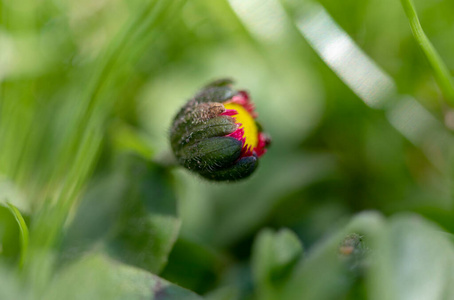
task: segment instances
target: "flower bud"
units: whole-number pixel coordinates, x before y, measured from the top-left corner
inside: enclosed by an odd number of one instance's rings
[[[232,81],[228,79],[222,79],[211,83],[198,92],[179,112],[173,121],[170,138],[172,149],[179,163],[188,169],[195,172],[208,179],[220,181],[229,180],[238,180],[248,177],[257,167],[259,158],[265,153],[270,140],[262,131],[261,127],[256,121],[257,114],[247,92],[243,91],[238,91],[232,88]]]

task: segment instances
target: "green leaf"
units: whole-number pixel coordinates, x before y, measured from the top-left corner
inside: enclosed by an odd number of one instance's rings
[[[116,121],[113,125],[110,131],[113,138],[113,144],[117,151],[132,151],[143,156],[145,158],[151,158],[154,153],[154,150],[150,142],[144,134],[131,126],[120,121]]]
[[[168,170],[152,162],[148,162],[138,157],[133,157],[125,175],[129,178],[127,191],[120,203],[120,212],[118,222],[109,243],[109,252],[124,262],[143,268],[154,273],[159,273],[165,265],[169,254],[178,236],[181,223],[177,215],[177,201],[174,189],[172,176]]]
[[[159,273],[167,262],[167,258],[178,235],[180,225],[180,221],[177,215],[177,201],[173,185],[173,178],[167,169],[136,155],[125,155],[115,164],[121,171],[111,174],[99,182],[94,184],[94,188],[88,193],[78,212],[63,243],[64,252],[63,259],[73,257],[88,250],[99,243],[103,244],[110,255],[124,262],[144,269],[154,273]]]
[[[239,293],[240,295],[240,293],[236,288],[232,287],[225,287],[218,289],[209,293],[210,294],[205,295],[205,299],[210,300],[236,300],[240,299]]]
[[[332,156],[307,153],[299,155],[279,155],[273,160],[263,161],[258,172],[246,183],[233,186],[217,186],[210,196],[219,203],[222,212],[215,221],[216,232],[213,238],[217,245],[225,246],[237,242],[249,234],[252,234],[264,225],[283,195],[287,195],[293,191],[303,189],[323,179],[334,170],[335,165]],[[278,172],[280,176],[269,176]],[[204,188],[209,190],[209,186]]]
[[[292,270],[303,254],[303,249],[301,243],[296,235],[288,229],[282,229],[277,232],[267,229],[260,232],[255,242],[253,247],[252,266],[256,285],[261,299],[275,299],[279,294],[279,289],[284,280],[288,277]]]
[[[169,262],[163,271],[160,275],[166,279],[179,284],[184,287],[201,294],[211,291],[218,283],[221,277],[222,271],[225,270],[228,263],[228,258],[210,248],[183,237],[180,237],[175,244],[169,257]]]
[[[385,273],[375,277],[376,293],[371,294],[371,299],[419,299],[423,300],[454,299],[454,289],[452,285],[452,278],[454,278],[454,248],[449,236],[436,226],[418,215],[402,214],[391,218],[387,227],[387,235],[383,245],[378,249],[383,264]],[[375,273],[375,267],[370,272]]]
[[[0,263],[0,299],[28,299],[25,297],[27,289],[20,285],[18,278],[17,274],[12,273],[11,270],[4,265]]]
[[[339,248],[346,237],[353,232],[357,232],[366,237],[373,248],[379,244],[385,224],[383,219],[380,214],[370,212],[360,214],[355,217],[345,226],[310,250],[310,254],[305,259],[283,289],[284,292],[280,299],[309,299],[340,299],[346,295],[352,288],[355,281],[355,274],[352,274],[350,267],[339,253]],[[380,274],[381,268],[377,267],[376,278],[382,278]]]
[[[178,286],[172,284],[148,272],[115,261],[102,254],[93,254],[84,257],[80,260],[64,268],[56,274],[53,280],[41,299],[64,299],[68,300],[83,299],[129,299],[184,300],[201,300],[202,298],[193,293]]]
[[[281,299],[338,299],[346,297],[387,300],[416,299],[452,299],[454,292],[451,282],[454,277],[454,246],[451,241],[451,237],[418,215],[400,214],[386,220],[376,213],[367,212],[360,214],[353,218],[351,222],[320,244],[314,247],[284,288],[284,294]],[[359,244],[358,235],[351,232],[360,232],[361,239],[367,240],[368,250],[364,251],[364,247]],[[358,267],[358,259],[362,260],[360,272],[354,272],[359,270],[351,266]],[[347,246],[353,246],[358,248],[349,250]],[[362,285],[359,296],[357,287]],[[362,251],[362,255],[356,255]]]

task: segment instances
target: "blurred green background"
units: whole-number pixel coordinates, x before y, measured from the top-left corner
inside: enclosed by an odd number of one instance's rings
[[[395,0],[215,0],[51,0],[0,0],[0,299],[240,299],[453,299],[454,255],[451,234],[454,230],[452,183],[452,145],[453,112],[437,84],[428,60],[414,39],[401,3]],[[262,124],[274,141],[252,178],[236,183],[211,183],[183,169],[167,167],[164,162],[170,150],[168,136],[171,122],[178,109],[207,82],[224,77],[234,78],[237,88],[249,91]],[[446,0],[414,0],[422,26],[452,74],[454,66],[454,2]],[[375,81],[377,71],[368,69],[370,65],[343,52],[333,59],[306,36],[311,24],[320,24],[315,35],[333,51],[339,50],[340,33],[347,33],[347,45],[355,45],[395,87],[387,105],[378,109],[368,106],[355,90]],[[397,113],[396,105],[408,99],[420,103],[423,114],[403,108]],[[341,77],[360,69],[363,82],[344,83]],[[366,95],[387,95],[389,91],[378,85]],[[332,67],[333,60],[341,61],[341,68]],[[319,23],[304,23],[311,18]]]

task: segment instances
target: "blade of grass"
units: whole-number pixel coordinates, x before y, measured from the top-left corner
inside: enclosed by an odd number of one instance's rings
[[[454,107],[454,82],[450,73],[446,65],[424,32],[421,25],[415,8],[412,0],[400,0],[410,24],[411,29],[416,40],[419,45],[426,56],[434,72],[435,77],[449,105]]]
[[[28,272],[30,278],[33,282],[33,289],[39,293],[43,292],[50,277],[53,263],[50,249],[57,243],[60,233],[69,220],[70,211],[75,209],[80,195],[96,163],[107,121],[112,107],[116,100],[106,96],[106,91],[111,85],[122,66],[127,62],[132,63],[130,50],[143,35],[152,35],[157,34],[157,27],[166,26],[177,4],[185,2],[181,0],[170,2],[162,0],[152,0],[144,3],[142,9],[138,9],[124,27],[102,53],[96,63],[91,68],[94,74],[88,81],[85,90],[80,97],[78,106],[75,111],[79,114],[69,129],[65,139],[61,143],[61,148],[56,151],[56,159],[58,163],[52,173],[50,182],[55,189],[45,196],[32,227],[32,239],[30,243],[29,259],[25,260],[30,264]]]
[[[84,130],[79,130],[82,128],[89,129],[91,122],[96,122],[95,126],[104,126],[103,120],[108,114],[113,104],[110,98],[106,97],[102,97],[103,90],[108,87],[110,82],[114,76],[117,64],[123,64],[131,58],[131,49],[135,48],[136,44],[145,39],[150,42],[149,36],[157,33],[152,30],[160,24],[164,23],[171,13],[181,6],[185,2],[180,0],[171,2],[165,1],[151,1],[145,4],[136,17],[132,18],[122,31],[114,38],[109,46],[100,57],[98,64],[94,68],[94,75],[83,96],[84,102],[86,106],[79,121],[79,125],[74,128],[74,132],[66,144],[66,148],[61,153],[63,161],[71,161],[74,154],[73,149],[77,149],[84,137]],[[66,173],[66,164],[61,164],[60,169],[56,172],[56,176]],[[134,58],[138,58],[138,54]]]
[[[19,263],[19,267],[22,268],[26,255],[26,254],[28,250],[29,234],[28,228],[25,221],[20,212],[15,206],[10,203],[6,203],[8,208],[15,218],[19,227],[21,235],[20,234],[21,246],[21,251]]]
[[[102,91],[107,87],[110,79],[115,76],[115,67],[129,58],[127,52],[142,35],[156,33],[152,30],[164,22],[162,18],[169,18],[170,10],[176,6],[166,1],[155,0],[145,3],[143,8],[130,21],[112,42],[100,57],[98,63],[94,67],[94,74],[81,100],[83,106],[82,114],[68,137],[57,161],[65,162],[59,164],[53,175],[55,182],[61,177],[65,179],[58,194],[53,196],[58,205],[57,209],[64,217],[59,219],[59,223],[51,226],[58,228],[65,219],[88,175],[96,160],[98,148],[92,146],[99,145],[103,134],[95,134],[95,140],[93,134],[102,130],[107,117],[113,104],[108,97],[103,97]],[[81,157],[80,164],[74,164],[74,157]],[[48,224],[48,217],[44,217],[43,222]],[[52,206],[44,205],[52,211]],[[71,170],[66,169],[68,165],[72,166]],[[84,149],[90,149],[86,154]],[[180,4],[184,1],[176,1]],[[49,238],[44,240],[50,242]]]

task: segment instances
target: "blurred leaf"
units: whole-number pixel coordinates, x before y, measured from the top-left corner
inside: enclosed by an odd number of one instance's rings
[[[0,177],[0,204],[7,206],[7,202],[12,204],[24,213],[30,213],[30,203],[26,199],[21,190],[11,181],[4,178]]]
[[[15,299],[29,299],[26,297],[28,290],[20,284],[19,277],[7,267],[0,263],[0,299],[6,299],[4,300]]]
[[[201,294],[211,290],[219,280],[220,274],[225,268],[227,259],[213,250],[203,245],[198,244],[193,241],[180,237],[177,241],[169,256],[169,262],[161,274],[162,277],[170,281]]]
[[[50,70],[58,59],[60,55],[54,48],[56,46],[52,36],[46,33],[40,36],[32,33],[17,35],[8,35],[4,32],[0,30],[0,39],[2,46],[0,53],[0,64],[2,68],[0,75],[0,81],[4,75],[6,78],[31,77],[37,76]]]
[[[159,273],[165,265],[169,254],[177,238],[181,222],[177,215],[177,201],[173,185],[173,179],[169,171],[155,163],[138,158],[133,160],[125,175],[129,177],[129,187],[122,200],[119,218],[114,230],[113,237],[109,243],[112,253],[121,260],[154,273]]]
[[[237,184],[233,187],[219,186],[213,191],[212,196],[219,203],[222,214],[215,220],[217,227],[213,237],[216,243],[224,246],[231,244],[248,234],[253,234],[266,221],[282,198],[292,192],[306,188],[312,184],[326,178],[335,170],[335,162],[332,156],[321,154],[306,153],[295,155],[275,153],[273,159],[261,162],[260,170],[250,181]],[[270,176],[270,174],[279,174],[279,176]]]
[[[95,254],[87,256],[59,271],[54,278],[51,284],[47,289],[42,299],[66,299],[70,300],[81,299],[145,299],[168,300],[193,300],[202,299],[194,293],[172,284],[154,275],[147,272],[115,261],[101,254]]]
[[[454,275],[454,246],[447,235],[435,226],[417,215],[400,214],[385,221],[378,215],[373,213],[362,213],[353,218],[351,222],[325,241],[310,251],[308,256],[295,273],[285,288],[285,299],[338,299],[355,295],[354,287],[358,280],[364,279],[366,289],[361,292],[360,298],[387,300],[418,299],[451,299],[454,293],[451,281]],[[366,251],[360,244],[357,249],[364,252],[359,256],[355,256],[355,249],[345,248],[352,245],[351,240],[353,236],[350,232],[359,232],[371,247]],[[363,260],[361,273],[354,272],[358,265],[358,259]],[[351,254],[353,259],[347,259]],[[347,239],[342,240],[347,235]]]
[[[339,248],[346,236],[354,232],[358,232],[369,240],[369,236],[374,241],[379,239],[380,233],[384,228],[384,221],[380,215],[376,213],[369,212],[360,214],[353,218],[349,224],[318,244],[313,249],[309,249],[308,255],[295,271],[293,276],[286,284],[284,288],[284,292],[280,299],[286,299],[290,300],[297,299],[317,300],[328,299],[342,299],[352,287],[355,279],[348,266],[340,255]]]
[[[132,151],[137,153],[146,158],[151,158],[154,152],[152,147],[144,134],[142,134],[130,126],[119,121],[117,121],[112,127],[111,129],[114,141],[114,146],[118,152]]]
[[[207,300],[235,300],[239,299],[239,292],[236,288],[230,287],[225,287],[221,288],[211,292],[203,297]]]
[[[267,229],[260,232],[253,246],[252,261],[252,266],[259,297],[259,299],[278,299],[283,282],[287,279],[296,264],[303,255],[303,249],[301,243],[296,235],[288,229],[282,229],[277,232]]]
[[[386,243],[376,250],[380,255],[387,256],[383,261],[387,263],[386,267],[388,274],[381,275],[386,277],[387,281],[378,280],[377,293],[371,295],[371,299],[397,299],[402,300],[419,299],[423,300],[452,299],[454,295],[454,288],[452,284],[452,278],[454,278],[454,246],[448,237],[438,228],[418,215],[403,214],[391,218],[388,225]]]
[[[117,172],[109,175],[94,185],[81,206],[64,242],[64,246],[67,258],[78,254],[92,247],[98,242],[106,242],[108,252],[115,257],[124,262],[147,270],[154,273],[159,273],[167,262],[167,257],[171,250],[179,232],[180,222],[177,216],[177,200],[173,190],[173,180],[168,170],[156,164],[135,155],[127,155],[118,160],[116,166],[121,166]]]

